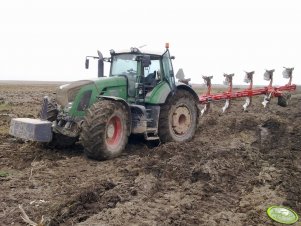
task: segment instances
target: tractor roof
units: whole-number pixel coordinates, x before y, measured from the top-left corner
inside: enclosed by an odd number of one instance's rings
[[[138,53],[152,55],[156,55],[160,56],[163,55],[166,50],[162,51],[156,51],[144,49],[140,49],[135,47],[130,47],[132,48],[117,50],[111,50],[110,52],[114,51],[114,54],[131,53]]]

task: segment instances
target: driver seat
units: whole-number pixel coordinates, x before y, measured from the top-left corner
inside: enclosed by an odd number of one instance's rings
[[[153,86],[153,88],[156,84],[156,71],[155,71],[151,73],[146,76],[144,80],[144,84],[147,86]]]
[[[144,84],[145,94],[149,92],[155,87],[157,83],[156,76],[156,71],[153,72],[147,75],[144,79]]]

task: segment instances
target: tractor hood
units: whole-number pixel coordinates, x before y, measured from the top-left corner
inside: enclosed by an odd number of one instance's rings
[[[69,103],[73,102],[76,96],[76,95],[81,88],[86,85],[93,84],[93,81],[89,80],[79,80],[81,81],[77,81],[62,85],[57,89],[56,94],[56,100],[58,104],[62,106],[66,106]]]
[[[100,78],[88,80],[83,80],[77,81],[62,85],[56,90],[56,100],[58,104],[64,107],[65,107],[73,102],[81,89],[88,89],[93,90],[93,93],[98,96],[100,94],[104,92],[102,91],[109,89],[109,90],[115,87],[126,86],[127,82],[125,77],[102,77]]]

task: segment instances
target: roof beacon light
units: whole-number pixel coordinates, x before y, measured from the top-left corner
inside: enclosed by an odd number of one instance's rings
[[[169,43],[165,43],[165,48],[168,49],[169,49]]]

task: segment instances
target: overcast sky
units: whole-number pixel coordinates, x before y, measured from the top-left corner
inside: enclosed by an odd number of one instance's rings
[[[36,0],[10,0],[0,2],[0,80],[76,80],[96,77],[96,62],[91,64],[92,70],[84,70],[85,55],[96,55],[97,48],[107,57],[110,49],[122,49],[136,46],[148,45],[144,48],[160,51],[164,51],[165,42],[169,42],[171,54],[176,57],[173,63],[176,70],[182,67],[186,76],[192,78],[192,83],[202,83],[201,75],[214,75],[213,83],[222,83],[224,73],[235,73],[234,83],[242,85],[244,74],[243,70],[255,70],[255,84],[268,84],[262,78],[265,69],[275,69],[275,84],[283,84],[287,81],[282,78],[282,66],[295,67],[293,82],[301,85],[301,2],[297,0],[252,0],[248,1],[238,0],[183,1],[167,0],[162,1],[116,0],[105,1],[95,0],[54,0],[50,1]]]

